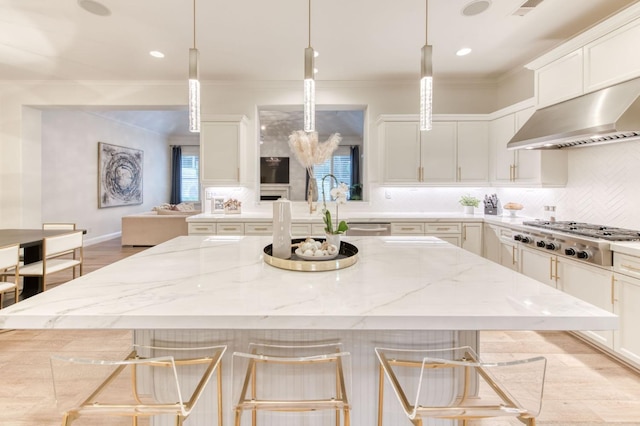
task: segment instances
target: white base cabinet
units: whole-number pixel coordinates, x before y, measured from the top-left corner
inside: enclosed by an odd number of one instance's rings
[[[462,248],[480,256],[482,256],[483,246],[483,228],[482,224],[478,223],[462,223],[462,234],[461,238],[462,242]]]
[[[618,330],[614,332],[614,350],[640,367],[640,333],[637,329],[640,322],[640,279],[629,277],[615,272],[614,313],[620,317],[620,326]]]

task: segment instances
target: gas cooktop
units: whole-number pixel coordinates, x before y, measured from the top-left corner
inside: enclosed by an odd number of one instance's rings
[[[585,223],[569,221],[558,221],[554,222],[548,221],[524,221],[523,225],[536,227],[551,231],[559,232],[593,238],[601,239],[609,241],[633,241],[640,240],[640,231]]]

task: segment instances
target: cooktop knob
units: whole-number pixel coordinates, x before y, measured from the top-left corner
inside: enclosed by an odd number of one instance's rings
[[[519,240],[523,243],[526,243],[527,244],[532,242],[531,238],[527,236],[522,236],[521,240]]]
[[[546,242],[542,240],[540,240],[536,242],[536,246],[542,248],[546,247]]]
[[[582,250],[577,252],[577,257],[584,260],[589,259],[590,255],[590,253],[589,252],[585,250]]]
[[[546,249],[551,250],[555,250],[559,248],[559,246],[555,243],[551,242],[546,244]]]
[[[522,241],[523,236],[519,234],[515,234],[517,235],[514,235],[513,239],[517,241]]]
[[[575,249],[571,248],[567,248],[569,249],[565,249],[565,255],[571,256],[575,256],[576,254],[576,253]]]

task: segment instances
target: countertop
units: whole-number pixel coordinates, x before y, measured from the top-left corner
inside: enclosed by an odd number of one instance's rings
[[[438,239],[430,237],[344,237],[359,248],[359,259],[355,265],[338,271],[320,272],[294,272],[273,267],[263,262],[262,249],[271,242],[271,237],[184,236],[173,239],[4,309],[0,311],[0,328],[42,329],[244,329],[471,330],[592,330],[617,328],[618,318],[614,315],[511,270]]]
[[[611,250],[615,252],[621,253],[633,256],[640,257],[640,241],[634,241],[632,242],[612,242],[610,246]]]

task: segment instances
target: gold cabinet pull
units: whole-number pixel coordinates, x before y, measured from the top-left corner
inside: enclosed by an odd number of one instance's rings
[[[446,231],[450,230],[450,227],[437,227],[436,230],[439,231]]]
[[[554,279],[553,272],[553,258],[550,258],[550,270],[549,268],[550,276],[550,280],[552,280]]]
[[[515,265],[516,263],[516,255],[515,251],[516,249],[515,245],[513,246],[512,247],[512,264]]]
[[[255,227],[254,229],[257,231],[267,231],[267,228],[265,227]]]
[[[463,241],[466,241],[467,239],[466,234],[467,226],[465,225],[463,225]]]
[[[621,263],[621,267],[635,272],[640,272],[640,269],[630,265],[622,264]]]
[[[557,257],[555,260],[555,278],[556,280],[560,280],[560,277],[558,275],[558,262],[559,264]]]
[[[196,227],[195,230],[202,231],[208,231],[209,229],[205,227]]]
[[[612,307],[614,305],[616,300],[615,297],[615,282],[617,281],[612,274],[611,279],[611,303]]]

